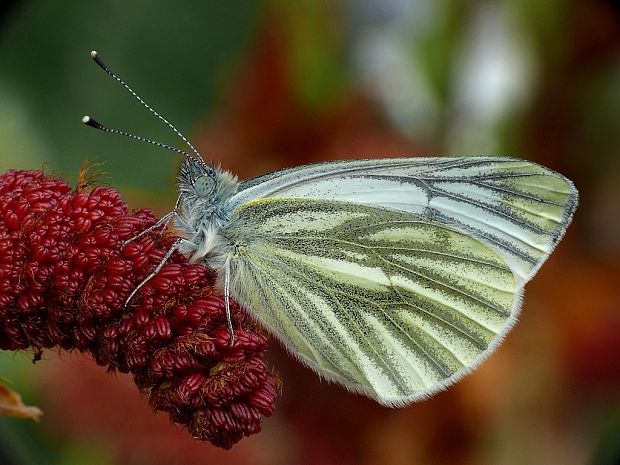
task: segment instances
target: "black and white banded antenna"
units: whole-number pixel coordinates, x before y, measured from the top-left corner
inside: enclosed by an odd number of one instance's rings
[[[133,97],[141,104],[174,132],[177,136],[183,140],[195,155],[192,155],[180,149],[142,137],[133,135],[124,131],[110,128],[104,126],[89,116],[83,116],[82,122],[91,127],[107,132],[122,135],[137,140],[155,145],[198,160],[203,162],[202,156],[183,134],[173,125],[150,106],[123,80],[114,73],[102,60],[97,51],[91,51],[90,55],[94,62],[110,76],[128,90]]]
[[[86,125],[105,132],[121,135],[132,139],[147,143],[172,151],[183,155],[187,157],[193,157],[187,152],[172,146],[159,142],[155,141],[139,136],[120,130],[107,127],[95,120],[91,117],[86,115],[82,119],[82,123]]]

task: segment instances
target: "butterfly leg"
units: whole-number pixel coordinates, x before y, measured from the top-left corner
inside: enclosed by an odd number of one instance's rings
[[[127,308],[129,304],[132,299],[143,286],[155,276],[156,276],[178,247],[182,241],[186,240],[182,238],[178,238],[169,249],[159,263],[149,275],[140,282],[127,298],[124,305],[124,308]]]
[[[228,347],[230,347],[233,345],[235,338],[232,322],[230,307],[230,262],[227,260],[225,264],[224,294],[225,309],[226,315],[227,326],[229,334]]]
[[[155,223],[149,227],[137,234],[124,241],[121,247],[121,251],[130,243],[138,239],[148,233],[158,228],[163,225],[162,231],[166,229],[171,219],[176,216],[179,216],[178,209],[181,201],[181,197],[179,196],[172,211],[161,218]]]

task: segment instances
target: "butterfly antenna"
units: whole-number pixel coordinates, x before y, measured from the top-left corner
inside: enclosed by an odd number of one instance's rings
[[[147,143],[172,151],[183,155],[187,157],[192,157],[189,153],[175,147],[170,146],[166,144],[158,142],[139,136],[134,135],[121,130],[110,128],[103,125],[89,116],[84,116],[82,119],[82,123],[86,125],[102,131],[110,133],[117,134],[136,140]]]
[[[123,80],[114,73],[102,60],[97,51],[91,51],[90,55],[94,62],[109,75],[118,82],[130,92],[134,98],[138,100],[141,104],[161,121],[165,124],[179,137],[187,144],[198,159],[202,161],[202,157],[196,149],[182,133],[176,129],[176,127],[158,113],[149,105]],[[171,149],[176,152],[185,154],[187,156],[191,156],[185,152],[175,149],[164,144],[157,143],[152,141],[128,134],[123,132],[102,127],[100,128],[86,122],[84,123],[108,132],[115,132],[135,139],[140,140]],[[89,119],[97,124],[95,120]]]

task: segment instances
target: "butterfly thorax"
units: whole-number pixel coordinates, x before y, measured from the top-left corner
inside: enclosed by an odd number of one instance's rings
[[[234,175],[215,166],[193,158],[189,158],[181,165],[178,178],[180,194],[178,208],[179,216],[175,221],[175,227],[179,235],[187,241],[180,246],[180,251],[190,258],[191,262],[200,262],[215,269],[221,268],[229,251],[229,247],[220,234],[221,227],[227,223],[232,211],[229,200],[237,191],[239,183]]]

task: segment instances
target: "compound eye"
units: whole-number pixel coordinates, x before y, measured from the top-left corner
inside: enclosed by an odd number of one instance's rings
[[[202,198],[207,198],[214,191],[215,185],[215,179],[208,175],[203,175],[196,179],[194,186],[195,191],[198,196]]]

